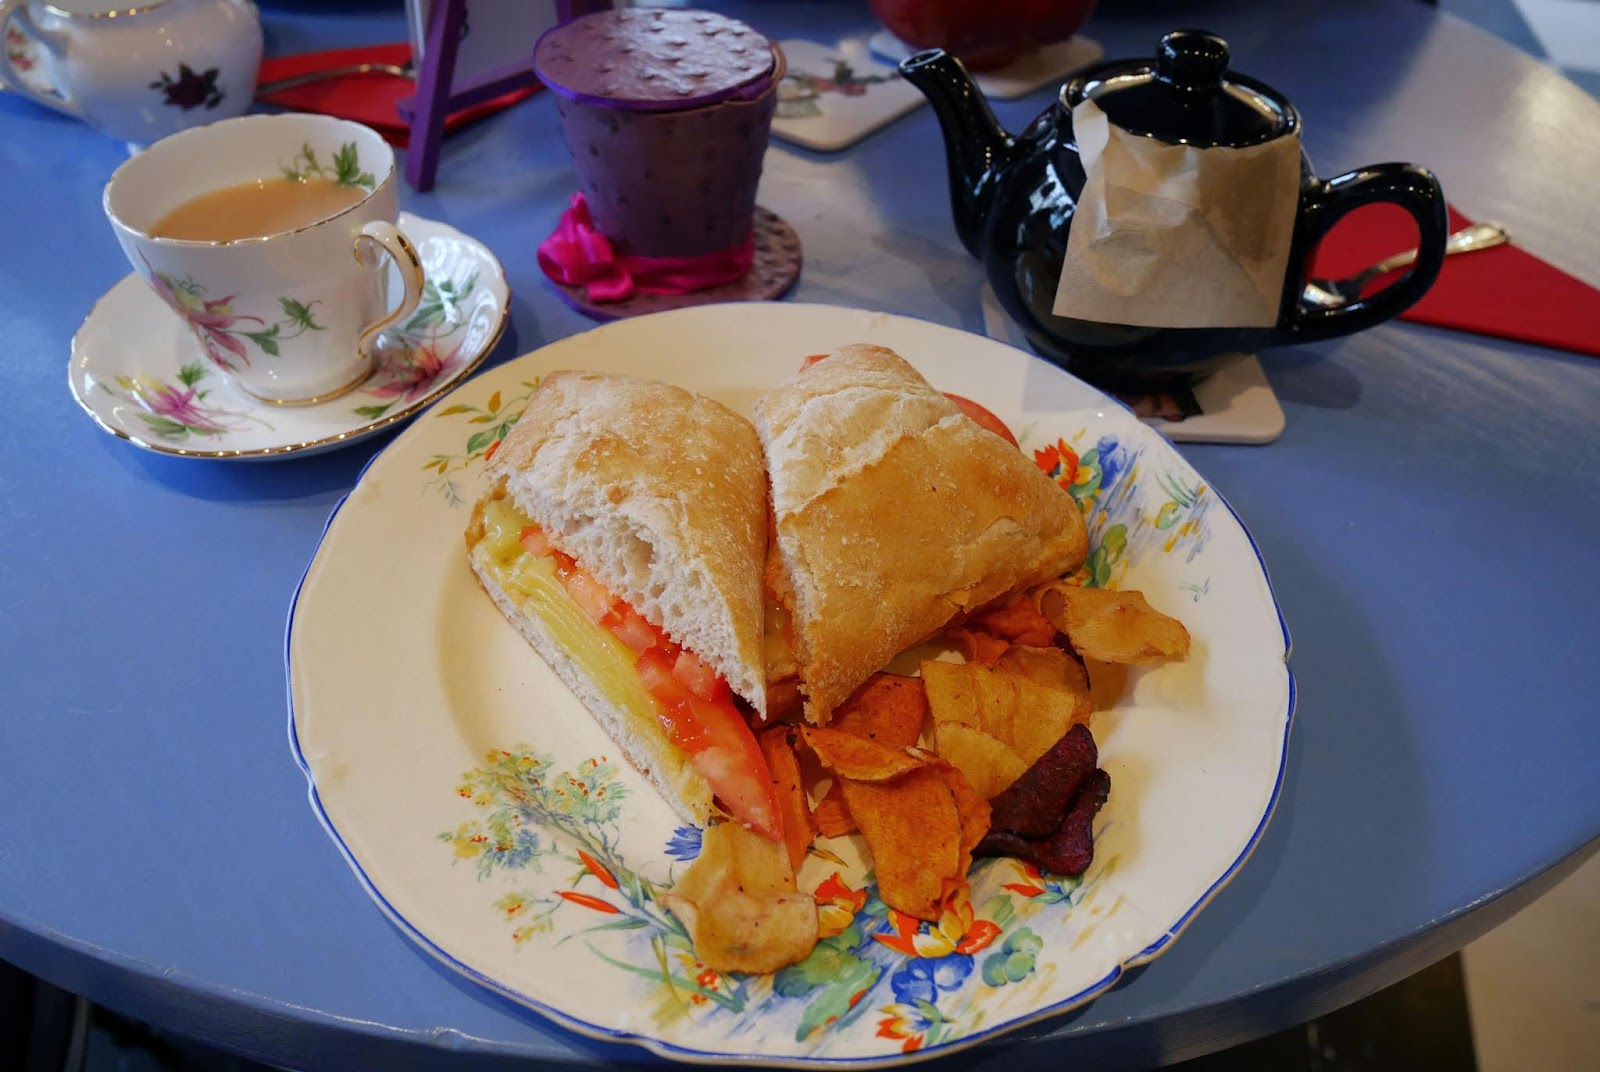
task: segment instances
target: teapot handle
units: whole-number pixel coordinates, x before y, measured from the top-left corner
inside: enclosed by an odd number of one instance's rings
[[[1445,199],[1436,177],[1427,169],[1414,164],[1384,163],[1358,169],[1327,181],[1313,180],[1302,194],[1295,249],[1299,264],[1293,268],[1293,304],[1279,329],[1279,342],[1292,344],[1323,340],[1364,330],[1399,315],[1418,301],[1435,282],[1445,258],[1448,223]],[[1418,256],[1411,272],[1372,295],[1331,309],[1308,303],[1303,294],[1311,256],[1329,230],[1352,209],[1375,203],[1394,203],[1409,212],[1419,229]]]
[[[0,87],[10,90],[46,107],[81,120],[86,118],[81,109],[72,101],[64,97],[39,92],[20,77],[14,68],[8,48],[0,47]],[[23,31],[37,44],[43,39],[29,17],[26,6],[26,0],[0,0],[0,40],[13,22],[18,23]]]

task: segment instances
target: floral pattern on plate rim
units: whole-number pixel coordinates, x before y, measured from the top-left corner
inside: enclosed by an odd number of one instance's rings
[[[492,908],[504,919],[512,943],[582,940],[596,960],[634,978],[659,1027],[689,1019],[729,1036],[781,1022],[799,1043],[818,1046],[838,1031],[870,1015],[877,1037],[893,1041],[905,1054],[963,1036],[981,1025],[986,997],[1000,988],[1042,985],[1054,971],[1034,961],[1044,942],[1028,923],[1048,924],[1042,914],[1060,905],[1059,915],[1083,904],[1116,863],[1102,860],[1083,880],[1052,878],[1017,860],[986,860],[973,870],[980,884],[994,888],[978,908],[960,895],[937,923],[924,923],[891,909],[879,899],[869,875],[853,887],[836,868],[816,887],[821,940],[806,960],[768,976],[718,972],[696,960],[688,932],[660,900],[671,886],[632,869],[616,850],[626,790],[608,756],[590,757],[562,772],[552,757],[526,745],[487,754],[482,764],[464,774],[455,791],[479,812],[437,838],[452,847],[454,862],[471,862],[480,880],[501,879]],[[677,829],[666,850],[676,860],[692,859],[698,850],[698,829]],[[528,871],[543,874],[546,864],[571,868],[554,888],[532,889],[517,880]],[[824,846],[812,854],[843,864]]]
[[[718,972],[695,960],[686,929],[659,901],[670,886],[671,861],[691,861],[699,850],[699,830],[680,826],[662,849],[670,870],[659,880],[630,867],[615,848],[627,790],[608,756],[588,757],[566,770],[532,745],[489,752],[479,766],[463,774],[455,792],[473,808],[454,829],[436,835],[497,894],[485,904],[503,918],[514,946],[581,940],[598,962],[631,977],[658,1028],[689,1020],[724,1039],[778,1027],[817,1056],[846,1028],[869,1016],[873,1033],[907,1054],[981,1032],[1002,991],[1045,990],[1056,968],[1035,961],[1044,943],[1035,927],[1051,931],[1072,913],[1088,915],[1077,942],[1115,915],[1122,902],[1095,904],[1095,893],[1118,859],[1097,859],[1081,880],[1056,878],[1016,859],[979,860],[970,873],[974,897],[958,899],[937,923],[920,922],[883,905],[869,871],[852,875],[842,865],[814,886],[822,938],[808,959],[767,977]],[[1070,493],[1084,513],[1092,550],[1078,577],[1087,586],[1115,586],[1135,560],[1152,552],[1195,560],[1210,538],[1208,515],[1215,498],[1207,487],[1146,459],[1145,448],[1104,433],[1090,443],[1088,430],[1031,448],[1031,426],[1019,437],[1038,467]],[[459,402],[436,413],[479,424],[459,453],[433,455],[428,483],[454,507],[463,501],[454,477],[475,463],[491,458],[537,386],[534,379],[515,398],[496,391],[481,407]],[[1152,515],[1142,509],[1137,489],[1152,466],[1160,505]],[[526,873],[544,874],[545,864],[561,864],[563,878],[531,889]],[[811,856],[844,865],[825,840],[813,845]],[[1209,589],[1208,580],[1180,585],[1198,601]]]

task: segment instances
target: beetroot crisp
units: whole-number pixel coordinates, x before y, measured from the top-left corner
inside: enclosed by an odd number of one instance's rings
[[[1046,872],[1071,877],[1081,876],[1093,861],[1092,821],[1109,796],[1110,776],[1097,766],[1099,753],[1087,726],[1076,724],[1007,789],[992,800],[990,830],[974,850],[973,856],[1010,856],[1026,860]]]
[[[1010,786],[992,800],[990,829],[1035,838],[1049,836],[1059,828],[1071,802],[1084,780],[1096,769],[1098,762],[1096,744],[1088,728],[1080,723],[1074,725],[1047,751]]]

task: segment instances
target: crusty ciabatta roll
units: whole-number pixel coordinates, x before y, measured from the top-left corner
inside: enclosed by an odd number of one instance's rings
[[[703,826],[711,815],[712,789],[644,703],[625,674],[584,662],[585,652],[562,640],[577,635],[535,595],[541,584],[518,571],[524,546],[508,529],[530,521],[556,551],[563,553],[670,639],[710,666],[759,713],[767,707],[763,652],[763,568],[767,546],[766,484],[760,444],[751,423],[715,401],[673,386],[617,375],[564,371],[548,374],[487,468],[494,485],[477,505],[467,535],[471,566],[494,601],[638,767],[685,818]]]
[[[893,351],[873,345],[843,346],[756,402],[755,421],[766,455],[776,529],[778,595],[791,610],[807,721],[825,724],[835,707],[898,653],[933,636],[957,617],[1014,591],[1075,569],[1087,554],[1087,536],[1080,512],[1072,498],[1011,444],[975,423]]]

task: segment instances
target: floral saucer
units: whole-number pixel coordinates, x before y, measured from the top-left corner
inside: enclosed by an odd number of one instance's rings
[[[231,386],[203,355],[193,335],[139,276],[128,274],[97,302],[73,340],[68,379],[75,399],[103,430],[145,449],[180,457],[256,460],[323,451],[351,444],[413,415],[476,368],[502,336],[509,310],[509,290],[502,265],[487,247],[448,225],[402,212],[398,224],[415,243],[427,277],[424,297],[409,321],[379,337],[376,369],[354,392],[316,405],[289,407],[264,403]]]

